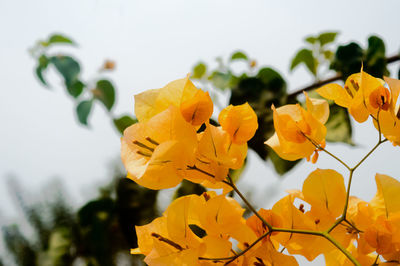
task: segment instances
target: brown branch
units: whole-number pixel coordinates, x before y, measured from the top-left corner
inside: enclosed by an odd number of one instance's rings
[[[341,73],[337,74],[337,75],[327,79],[320,81],[319,81],[308,86],[291,93],[287,96],[290,97],[297,96],[297,95],[302,93],[304,91],[308,91],[322,86],[329,83],[339,80],[343,78],[343,76]],[[386,60],[387,64],[389,64],[400,60],[400,55],[393,55],[395,56],[387,57]]]

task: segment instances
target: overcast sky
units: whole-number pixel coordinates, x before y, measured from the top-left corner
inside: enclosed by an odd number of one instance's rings
[[[385,40],[388,56],[397,53],[400,49],[399,20],[400,1],[396,0],[388,1],[323,1],[211,0],[191,1],[187,0],[131,1],[116,0],[58,1],[53,0],[13,1],[0,0],[0,91],[0,212],[9,218],[17,215],[4,181],[10,176],[15,176],[31,193],[42,194],[44,184],[56,176],[64,183],[73,204],[79,204],[96,194],[98,186],[108,182],[110,161],[119,159],[119,135],[112,127],[103,109],[96,107],[90,119],[91,130],[77,124],[74,112],[74,104],[62,89],[61,80],[54,75],[50,78],[52,90],[44,89],[33,76],[34,62],[27,51],[38,40],[56,32],[68,35],[80,45],[75,48],[61,49],[80,58],[84,80],[95,79],[97,70],[105,59],[114,59],[117,64],[116,70],[109,76],[117,86],[118,93],[115,114],[126,112],[133,115],[133,95],[148,89],[158,88],[175,79],[184,77],[197,61],[213,62],[217,56],[227,56],[234,50],[241,49],[245,51],[261,65],[272,66],[280,71],[289,82],[289,89],[294,90],[310,83],[312,77],[303,69],[298,69],[293,74],[288,73],[289,63],[296,50],[302,47],[304,36],[330,30],[340,31],[338,43],[346,43],[353,40],[365,45],[368,35],[376,34]],[[330,158],[321,154],[318,164],[303,163],[284,177],[281,183],[269,164],[260,162],[255,156],[251,156],[250,165],[240,183],[248,189],[257,188],[254,198],[258,205],[269,207],[271,202],[262,202],[273,191],[278,191],[273,200],[283,196],[285,189],[294,188],[300,189],[303,181],[310,172],[317,167],[323,168],[334,167],[346,174],[346,170]],[[398,164],[399,150],[386,143],[356,172],[352,193],[369,200],[375,192],[374,176],[377,171],[400,179],[400,172]],[[359,160],[377,140],[377,134],[371,123],[355,127],[354,141],[359,145],[356,149],[341,145],[328,145],[328,149],[353,164]],[[398,70],[398,63],[393,69]]]

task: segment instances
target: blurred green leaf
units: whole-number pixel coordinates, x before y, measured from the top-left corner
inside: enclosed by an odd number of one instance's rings
[[[46,81],[43,76],[43,71],[46,69],[42,68],[40,65],[36,67],[35,72],[37,77],[43,85],[47,86],[48,85]]]
[[[325,33],[321,33],[318,37],[319,43],[320,41],[321,46],[325,46],[323,45],[330,43],[334,41],[338,33],[336,32],[323,32]]]
[[[358,73],[361,68],[361,63],[363,59],[363,51],[361,47],[356,43],[353,42],[344,46],[339,46],[335,54],[335,57],[330,67],[332,69],[343,74],[343,78],[344,80],[350,75],[354,73]]]
[[[87,85],[83,84],[80,80],[76,80],[68,87],[67,88],[68,93],[75,98],[77,98],[82,93],[84,88]]]
[[[80,71],[80,66],[78,62],[76,60],[69,56],[54,56],[50,58],[50,62],[54,64],[59,73],[63,76],[66,88],[70,88],[78,79],[78,78]],[[77,95],[75,94],[70,94],[72,95],[70,96],[77,97]]]
[[[49,59],[43,53],[38,59],[38,65],[35,70],[35,72],[37,77],[43,85],[47,86],[48,85],[46,81],[43,76],[43,71],[46,70],[49,63]]]
[[[61,43],[70,44],[74,44],[74,42],[69,38],[63,35],[58,34],[54,34],[50,36],[48,40],[48,44]]]
[[[335,104],[330,104],[330,113],[329,118],[325,125],[327,129],[326,141],[333,142],[341,142],[349,144],[354,145],[352,138],[352,130],[350,118],[348,113],[346,109]]]
[[[112,108],[114,104],[115,100],[115,90],[113,85],[110,81],[106,80],[98,80],[96,84],[96,88],[92,91],[94,98],[97,99],[103,103],[106,108],[110,111]]]
[[[387,68],[387,64],[385,56],[385,45],[382,39],[376,36],[370,36],[368,39],[368,47],[366,51],[366,55],[365,62],[366,65],[365,70],[370,74],[376,77],[382,78],[384,75],[387,76],[390,74]]]
[[[317,38],[313,36],[308,36],[310,37],[306,37],[305,40],[307,42],[311,44],[314,44],[317,40]]]
[[[218,71],[214,71],[209,77],[213,85],[214,86],[219,89],[224,90],[230,87],[231,78],[234,77],[230,74],[232,73],[225,73]]]
[[[79,122],[84,125],[88,125],[87,120],[91,110],[93,101],[91,100],[86,100],[79,103],[76,110]]]
[[[241,60],[248,60],[248,58],[246,54],[240,51],[236,51],[238,52],[234,52],[231,57],[230,60],[230,61]]]
[[[128,127],[132,125],[137,122],[137,120],[127,115],[121,116],[123,117],[113,119],[113,122],[115,126],[122,135],[123,133],[123,131]]]
[[[333,52],[329,50],[325,50],[324,52],[323,50],[323,54],[325,58],[325,59],[330,60],[333,58],[334,54]]]
[[[195,79],[200,79],[205,75],[207,70],[207,66],[203,63],[201,62],[194,66],[193,71],[192,78]]]
[[[292,161],[288,161],[281,158],[275,153],[276,152],[269,148],[268,149],[268,153],[275,170],[278,174],[282,175],[293,169],[293,167],[301,161],[301,160]]]
[[[316,74],[317,66],[316,68],[316,63],[311,50],[307,49],[301,49],[292,60],[291,67],[290,65],[290,70],[292,70],[298,66],[299,64],[304,63],[305,65],[311,73],[315,76]]]

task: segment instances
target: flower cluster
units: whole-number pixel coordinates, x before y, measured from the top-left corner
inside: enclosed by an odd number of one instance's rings
[[[161,189],[173,187],[185,179],[213,188],[228,187],[222,183],[230,169],[237,169],[241,167],[247,154],[247,142],[255,133],[258,126],[256,114],[247,103],[239,106],[229,106],[220,112],[219,119],[220,127],[209,124],[209,120],[213,112],[213,103],[208,93],[196,88],[192,82],[187,77],[172,82],[160,89],[150,90],[135,96],[135,112],[139,122],[126,129],[122,141],[122,160],[128,172],[128,177],[144,187],[155,189]],[[205,130],[199,130],[201,125],[205,126]]]
[[[327,133],[325,124],[329,116],[329,106],[327,100],[306,97],[305,108],[299,105],[272,106],[275,134],[265,142],[281,157],[286,160],[311,159],[314,164],[318,160],[318,152],[324,151],[345,166],[349,172],[347,189],[343,175],[332,169],[317,169],[307,177],[301,190],[288,190],[288,195],[275,203],[271,209],[256,210],[240,192],[228,174],[229,170],[241,168],[247,153],[247,141],[251,139],[258,127],[256,115],[249,105],[229,106],[221,111],[218,118],[219,127],[210,124],[210,118],[213,112],[213,104],[208,93],[196,88],[188,78],[175,81],[160,89],[147,91],[135,97],[135,111],[139,122],[126,129],[122,141],[122,159],[131,179],[143,186],[153,189],[158,189],[174,187],[184,179],[212,188],[224,188],[223,194],[219,195],[214,191],[205,192],[201,196],[191,195],[179,198],[172,202],[163,215],[146,225],[136,227],[138,238],[138,248],[132,250],[131,254],[144,254],[146,264],[154,265],[299,265],[293,255],[301,255],[310,261],[322,254],[327,265],[400,265],[400,181],[383,174],[376,174],[377,193],[369,203],[349,194],[354,172],[377,147],[388,140],[395,145],[400,145],[400,110],[396,104],[400,91],[400,81],[388,78],[382,80],[361,72],[350,76],[343,87],[337,84],[328,84],[316,90],[321,96],[347,109],[357,122],[365,122],[370,116],[378,132],[379,142],[352,168],[326,149],[325,137]],[[243,215],[245,210],[227,192],[233,189],[254,214],[246,219]]]

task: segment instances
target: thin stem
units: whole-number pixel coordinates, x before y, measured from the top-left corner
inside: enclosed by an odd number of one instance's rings
[[[247,200],[244,196],[238,189],[229,175],[229,173],[227,177],[228,181],[222,181],[232,187],[233,189],[247,206],[262,222],[269,230],[270,232],[272,228],[272,225],[267,222],[255,209]]]
[[[327,233],[323,233],[323,237],[324,237],[329,241],[345,255],[353,264],[357,266],[361,266],[361,264],[354,258],[350,252],[339,243],[331,236]]]
[[[349,202],[350,192],[353,176],[354,170],[353,168],[351,171],[350,169],[349,179],[347,188],[345,204],[344,209],[342,215],[343,220],[347,219],[346,218],[348,206]]]
[[[187,170],[195,170],[199,172],[204,174],[213,178],[214,178],[216,177],[212,174],[205,171],[201,169],[196,167],[195,165],[191,166],[188,165],[187,168]]]
[[[318,149],[323,151],[335,159],[343,165],[349,170],[351,170],[351,168],[344,162],[339,158],[324,148],[313,140],[303,133],[301,134],[308,140]]]

